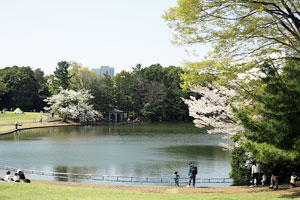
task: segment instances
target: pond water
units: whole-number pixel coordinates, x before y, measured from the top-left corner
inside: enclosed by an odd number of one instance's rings
[[[182,177],[187,177],[188,163],[192,162],[198,166],[198,173],[197,177],[204,178],[224,178],[229,177],[231,157],[229,152],[223,151],[218,145],[223,136],[222,134],[212,135],[204,134],[205,130],[197,128],[191,123],[173,123],[175,124],[117,125],[85,126],[75,127],[63,127],[36,129],[23,131],[18,134],[5,135],[0,137],[0,153],[1,151],[0,165],[9,166],[26,169],[56,172],[64,172],[82,174],[91,174],[112,175],[146,177],[172,177],[173,170],[177,170]],[[29,178],[35,178],[51,180],[61,180],[57,178],[46,176],[29,175]],[[0,174],[3,176],[5,172],[3,169]],[[73,181],[85,181],[83,180],[70,180]]]

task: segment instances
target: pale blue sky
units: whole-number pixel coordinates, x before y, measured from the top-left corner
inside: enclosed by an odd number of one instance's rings
[[[178,66],[182,66],[183,60],[200,60],[201,56],[196,58],[188,56],[183,47],[176,47],[171,44],[172,34],[166,23],[161,17],[164,11],[170,7],[176,5],[176,0],[0,0],[0,68],[13,65],[24,66],[31,66],[33,69],[40,68],[47,74],[53,73],[57,63],[62,60],[71,61],[76,61],[90,68],[94,68],[104,65],[109,65],[115,68],[115,72],[119,72],[123,70],[129,71],[138,63],[142,63],[143,68],[152,64],[159,63],[164,66],[174,65]],[[207,48],[202,47],[198,47],[198,53],[203,54],[207,53]]]

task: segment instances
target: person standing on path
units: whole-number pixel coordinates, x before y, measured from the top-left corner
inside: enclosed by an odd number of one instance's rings
[[[260,171],[259,166],[256,162],[257,161],[254,161],[252,166],[252,170],[251,172],[252,176],[252,180],[251,187],[252,187],[254,186],[255,188],[257,183],[258,185],[258,180]]]
[[[18,129],[19,123],[17,120],[15,123],[15,129],[17,130]]]
[[[272,169],[272,172],[271,181],[270,181],[271,183],[269,188],[272,189],[277,190],[278,188],[278,179],[280,171],[280,170],[279,166],[275,163]]]
[[[189,177],[189,181],[187,187],[190,187],[192,180],[193,182],[193,187],[195,187],[196,178],[197,170],[197,166],[196,166],[191,163],[189,163],[189,171],[188,175]]]
[[[42,116],[40,116],[40,121],[42,124]]]

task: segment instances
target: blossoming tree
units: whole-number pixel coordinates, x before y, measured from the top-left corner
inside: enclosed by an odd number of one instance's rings
[[[233,136],[240,132],[244,129],[239,125],[235,119],[230,107],[231,100],[236,94],[235,90],[227,88],[223,86],[215,86],[209,85],[208,87],[194,86],[191,90],[202,97],[197,99],[197,98],[193,96],[190,97],[190,99],[182,99],[188,105],[189,109],[189,115],[194,118],[194,122],[197,127],[201,128],[206,127],[211,127],[207,132],[208,134],[221,133],[226,134],[226,136]],[[227,144],[220,142],[220,146],[227,150],[232,150],[232,145]]]
[[[90,100],[94,98],[91,94],[89,94],[88,90],[83,89],[78,91],[70,90],[67,89],[65,90],[62,89],[57,95],[54,95],[50,97],[45,100],[50,106],[50,107],[46,109],[50,109],[62,116],[63,116],[64,119],[70,119],[81,122],[81,123],[85,123],[89,121],[95,121],[101,118],[102,118],[102,114],[99,112],[93,109],[93,107],[89,102]]]

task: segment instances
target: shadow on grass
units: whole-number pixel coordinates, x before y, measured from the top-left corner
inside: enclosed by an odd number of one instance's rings
[[[288,199],[300,199],[300,192],[294,192],[290,194],[284,194],[279,197],[279,198]]]

